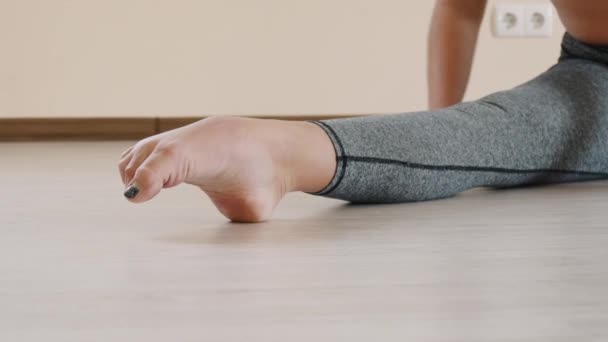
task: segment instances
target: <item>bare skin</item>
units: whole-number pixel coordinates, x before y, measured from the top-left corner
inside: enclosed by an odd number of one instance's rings
[[[336,168],[336,157],[333,145],[323,130],[315,124],[306,122],[217,117],[203,120],[181,128],[144,139],[123,153],[118,166],[122,180],[128,190],[135,186],[139,193],[129,201],[140,203],[152,199],[163,189],[185,183],[197,186],[208,195],[219,210],[232,221],[245,222],[259,222],[269,219],[274,209],[286,193],[294,191],[317,192],[326,187],[334,176]],[[461,101],[468,81],[479,27],[487,0],[437,0],[429,40],[429,103],[431,108],[441,108]],[[608,18],[608,3],[603,0],[554,0],[559,15],[567,29],[574,37],[592,44],[608,44],[608,31],[604,29]]]
[[[226,117],[214,117],[174,130],[144,139],[123,153],[119,166],[122,181],[127,187],[136,186],[140,191],[131,201],[135,203],[145,202],[153,198],[164,188],[169,188],[185,183],[197,186],[206,193],[220,211],[230,220],[240,222],[260,222],[268,219],[276,206],[286,193],[294,191],[316,192],[322,190],[331,180],[336,170],[336,160],[333,145],[323,130],[313,123]]]
[[[467,83],[468,83],[481,22],[483,18],[487,0],[468,0],[464,1],[444,0],[438,0],[435,5],[428,37],[428,60],[427,69],[429,109],[437,109],[447,107],[460,102],[464,96]]]
[[[584,42],[595,45],[608,45],[608,30],[606,30],[606,24],[608,21],[608,2],[604,0],[587,0],[583,1],[569,0],[552,0],[557,10],[558,14],[566,29],[572,36]]]

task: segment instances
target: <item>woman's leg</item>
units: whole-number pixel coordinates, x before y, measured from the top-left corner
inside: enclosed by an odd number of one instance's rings
[[[119,167],[127,189],[126,195],[136,202],[148,201],[162,189],[184,182],[196,185],[207,193],[222,213],[234,221],[259,221],[267,219],[284,194],[290,191],[302,191],[355,202],[378,203],[416,201],[446,197],[474,187],[508,187],[526,184],[589,180],[608,177],[608,54],[565,37],[564,47],[568,52],[560,63],[532,81],[508,91],[500,92],[475,101],[436,111],[321,121],[313,123],[227,118],[208,119],[183,128],[146,139],[124,154]]]
[[[608,66],[580,59],[564,60],[532,81],[511,90],[497,93],[475,101],[436,111],[317,122],[331,138],[336,148],[338,160],[336,175],[325,189],[315,194],[356,202],[377,203],[417,201],[447,197],[475,187],[508,187],[526,184],[588,180],[608,177],[608,96]]]

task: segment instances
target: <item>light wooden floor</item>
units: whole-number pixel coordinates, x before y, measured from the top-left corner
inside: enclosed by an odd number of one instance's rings
[[[129,143],[42,143],[0,144],[0,341],[181,341],[511,341],[608,341],[608,181],[499,191],[475,190],[451,199],[425,203],[378,206],[350,206],[342,202],[298,194],[289,196],[278,209],[272,222],[253,225],[229,224],[194,188],[182,187],[163,192],[155,201],[136,207],[122,199],[122,186],[115,168],[117,156]]]

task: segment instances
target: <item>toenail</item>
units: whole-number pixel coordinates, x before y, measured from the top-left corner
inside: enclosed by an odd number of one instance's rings
[[[129,199],[132,199],[136,197],[140,191],[137,186],[133,185],[134,186],[130,186],[124,193],[124,196]]]

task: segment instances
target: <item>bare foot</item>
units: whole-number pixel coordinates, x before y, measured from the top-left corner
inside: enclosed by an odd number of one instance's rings
[[[291,191],[317,192],[323,189],[332,179],[336,166],[334,147],[326,134],[317,125],[307,122],[296,122],[228,117],[213,117],[181,128],[144,139],[123,153],[118,167],[123,181],[127,188],[125,195],[130,201],[138,203],[150,200],[163,189],[186,183],[197,186],[207,194],[219,210],[229,219],[240,222],[258,222],[267,220],[284,195]]]

